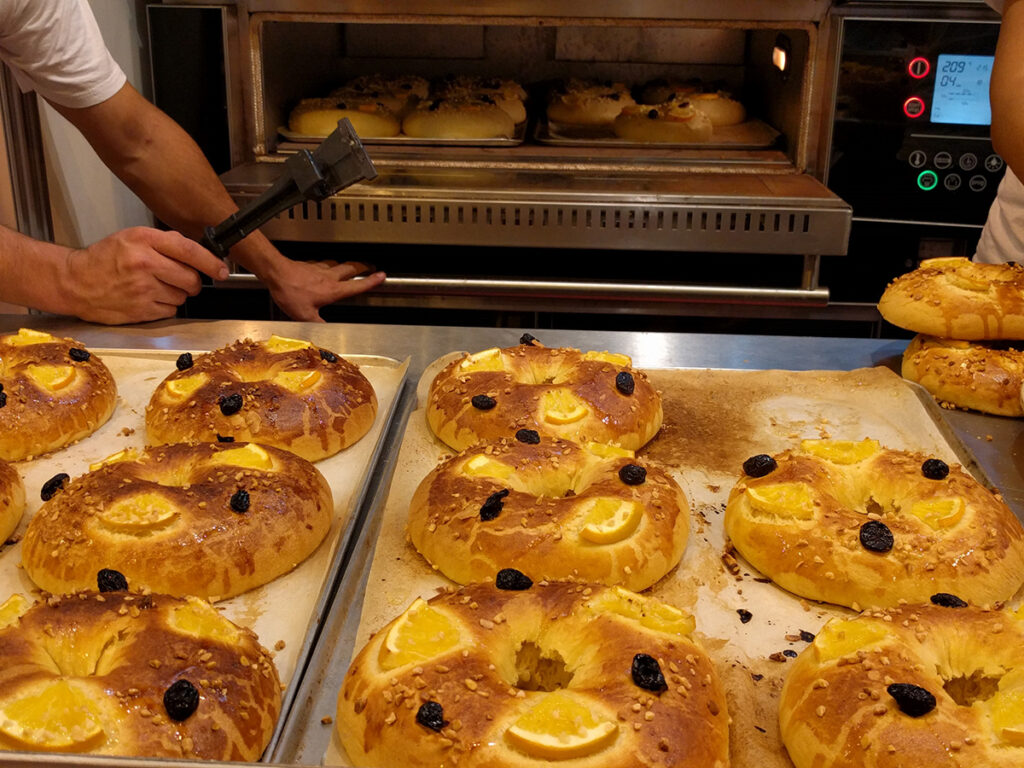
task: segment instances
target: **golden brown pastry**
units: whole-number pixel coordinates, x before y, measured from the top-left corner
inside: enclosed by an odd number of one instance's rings
[[[494,99],[485,95],[467,97],[435,98],[420,102],[403,120],[402,129],[407,136],[418,138],[449,139],[473,139],[512,138],[515,127],[513,120],[498,104]]]
[[[1010,598],[1024,582],[1024,529],[1011,510],[996,496],[959,467],[919,453],[881,448],[876,440],[859,441],[804,440],[799,450],[790,450],[776,456],[758,455],[744,463],[744,474],[729,496],[724,529],[739,552],[756,568],[784,588],[801,596],[852,607],[892,606],[901,601],[923,601],[936,592],[950,591],[980,605]]]
[[[696,109],[691,101],[680,101],[654,105],[632,105],[625,107],[615,119],[613,126],[616,136],[629,140],[645,142],[674,143],[698,143],[708,141],[712,135],[712,123],[704,113]]]
[[[526,120],[527,114],[525,103],[527,92],[518,82],[510,79],[462,75],[445,78],[439,83],[434,95],[439,98],[459,98],[487,96],[512,119],[513,123],[518,124]]]
[[[57,593],[86,589],[95,584],[95,571],[99,566],[121,571],[135,588],[216,599],[233,596],[268,582],[294,568],[317,548],[329,530],[333,513],[332,493],[325,479],[313,465],[288,451],[252,444],[181,444],[151,448],[140,454],[127,449],[97,465],[85,475],[49,491],[51,496],[32,518],[21,544],[24,571],[42,590]]]
[[[1013,768],[1024,764],[1024,628],[1020,619],[1009,612],[970,607],[953,594],[935,594],[934,603],[900,606],[885,611],[869,612],[851,620],[832,619],[791,666],[781,696],[779,716],[783,740],[796,768],[905,768],[909,766]]]
[[[688,96],[703,91],[700,81],[695,79],[687,80],[682,80],[675,78],[656,78],[644,84],[640,93],[640,103],[645,104],[660,104],[677,100],[685,100]]]
[[[937,258],[922,261],[919,268],[895,279],[886,289],[878,304],[879,311],[888,322],[911,331],[937,337],[965,340],[1011,340],[1024,338],[1024,267],[1016,264],[992,264],[976,263],[964,258]]]
[[[18,472],[10,465],[0,458],[0,547],[7,540],[16,529],[24,510],[25,504],[25,489]]]
[[[19,594],[0,605],[0,749],[225,760],[257,760],[268,743],[281,709],[280,682],[272,660],[250,630],[232,624],[203,600],[126,591],[108,572],[99,576],[105,590],[50,597],[33,605]]]
[[[690,507],[682,490],[664,470],[634,458],[631,451],[594,446],[600,455],[569,441],[544,437],[528,431],[517,438],[471,448],[441,464],[420,483],[411,502],[408,529],[412,543],[434,567],[459,584],[488,580],[510,562],[536,579],[592,581],[641,591],[655,583],[678,564],[687,543]]]
[[[348,118],[358,136],[365,138],[393,137],[400,132],[401,124],[395,114],[386,105],[342,92],[335,96],[326,98],[302,99],[290,113],[288,127],[291,132],[308,136],[327,136],[335,130],[339,121],[344,118]]]
[[[155,445],[192,441],[213,442],[227,437],[287,449],[310,461],[318,461],[350,446],[370,431],[378,404],[372,386],[355,365],[327,350],[318,348],[306,341],[275,336],[260,342],[244,339],[194,359],[187,353],[178,358],[178,370],[167,377],[158,387],[145,411],[148,440]]]
[[[547,108],[547,117],[549,121],[560,124],[592,126],[611,126],[615,119],[624,107],[635,104],[629,90],[623,83],[589,81],[572,78],[550,93]]]
[[[525,342],[517,347],[487,349],[452,362],[435,377],[428,396],[427,417],[430,427],[441,440],[458,451],[477,443],[512,438],[519,429],[525,428],[580,442],[610,443],[632,451],[640,448],[658,433],[663,417],[661,399],[645,374],[632,368],[632,360],[626,355],[561,348],[547,348]]]
[[[716,91],[692,94],[685,97],[695,109],[706,115],[714,127],[721,127],[739,124],[746,120],[746,113],[744,105],[723,91]]]
[[[91,434],[108,420],[117,404],[117,389],[112,375],[100,358],[84,349],[80,343],[70,338],[58,338],[46,333],[23,328],[16,334],[0,335],[0,460],[17,461],[54,451]]]
[[[902,375],[909,380],[919,383],[940,401],[961,407],[998,415],[1017,417],[1024,416],[1021,400],[1021,393],[1024,382],[1024,352],[1011,348],[1000,348],[991,344],[930,337],[919,334],[909,344],[903,354]]]
[[[458,765],[462,768],[563,764],[579,768],[613,768],[643,764],[680,768],[725,768],[728,764],[728,715],[723,689],[708,656],[692,637],[694,619],[678,609],[618,588],[561,583],[533,584],[519,571],[503,571],[495,585],[477,583],[427,601],[417,600],[399,617],[375,635],[352,663],[339,696],[336,722],[342,743],[354,765],[384,768]]]

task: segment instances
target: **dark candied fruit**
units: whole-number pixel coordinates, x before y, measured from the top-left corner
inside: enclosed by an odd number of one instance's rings
[[[329,351],[324,349],[320,349],[319,352],[321,359],[329,363],[333,363],[337,362],[338,358],[335,354]]]
[[[235,438],[232,436],[225,436],[218,433],[216,436],[218,442],[223,443],[231,443],[235,442]]]
[[[77,362],[84,362],[90,359],[91,355],[87,350],[79,348],[70,348],[68,354],[71,359]]]
[[[650,119],[657,119],[659,116],[657,109],[652,109],[648,111],[647,116]]]
[[[808,643],[813,642],[815,638],[815,634],[805,630],[800,630],[799,635],[801,640]]]
[[[659,693],[668,689],[667,683],[657,660],[648,654],[638,653],[633,658],[631,669],[632,679],[637,686],[646,690]]]
[[[533,585],[533,581],[523,573],[513,568],[506,568],[501,570],[496,574],[495,585],[498,589],[510,591],[521,591],[529,589]]]
[[[928,459],[922,463],[921,471],[924,477],[933,480],[943,480],[949,475],[949,466],[943,461],[939,459]]]
[[[518,441],[527,444],[540,444],[540,438],[539,433],[535,430],[525,429],[521,429],[516,432],[515,437]]]
[[[647,473],[646,469],[636,464],[627,464],[620,468],[618,475],[621,481],[628,485],[639,485],[645,482]]]
[[[886,690],[895,701],[901,711],[911,717],[921,717],[934,709],[936,705],[936,700],[933,694],[919,686],[906,683],[893,683],[888,686]]]
[[[163,699],[164,706],[169,718],[178,722],[184,721],[195,712],[199,704],[199,693],[196,687],[189,681],[185,679],[178,679],[170,686],[164,694]]]
[[[436,732],[440,732],[448,723],[443,717],[443,706],[437,702],[431,701],[425,701],[419,708],[416,714],[416,721],[421,725]]]
[[[7,393],[0,390],[0,407],[4,407],[7,403]]]
[[[183,371],[192,368],[194,364],[192,353],[186,352],[178,356],[176,360],[176,367],[178,371]]]
[[[233,511],[240,513],[247,512],[250,506],[250,495],[245,489],[239,489],[230,497],[230,506]]]
[[[126,577],[117,570],[104,568],[99,570],[97,574],[97,583],[99,592],[124,591],[128,589],[128,585]]]
[[[632,395],[635,388],[635,380],[631,373],[625,371],[617,373],[615,380],[615,385],[619,392],[625,395]]]
[[[524,333],[520,338],[519,343],[523,345],[534,345],[538,340],[532,334],[528,333]]]
[[[479,410],[492,410],[496,405],[496,399],[484,394],[479,394],[471,397],[471,403],[473,407]]]
[[[751,457],[744,461],[742,467],[745,474],[751,477],[757,478],[762,477],[774,471],[777,467],[777,462],[770,456],[766,454],[758,454]]]
[[[497,518],[503,508],[503,499],[509,495],[509,489],[503,489],[490,495],[485,501],[480,510],[480,517],[482,521],[489,521]]]
[[[65,482],[71,478],[67,473],[58,473],[45,482],[41,489],[40,496],[43,502],[50,500],[59,491],[63,489]]]
[[[790,649],[786,649],[782,651],[783,655],[789,658],[796,658],[799,654],[794,650]]]
[[[864,548],[874,552],[887,552],[892,549],[894,542],[894,538],[890,529],[883,523],[879,521],[871,520],[862,525],[859,532],[859,536],[860,542]]]
[[[745,624],[752,620],[752,614],[749,610],[741,608],[736,611],[739,616],[741,623]]]
[[[224,395],[219,398],[219,406],[223,415],[228,416],[235,414],[242,408],[243,402],[242,396],[238,393],[234,393],[229,395]]]
[[[948,593],[937,593],[930,596],[930,601],[934,604],[938,606],[950,608],[960,608],[967,607],[968,603],[958,596]]]

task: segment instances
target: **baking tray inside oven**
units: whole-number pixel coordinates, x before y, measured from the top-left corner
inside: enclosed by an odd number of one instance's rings
[[[665,422],[659,434],[640,454],[669,468],[686,493],[692,508],[690,539],[682,563],[648,592],[695,614],[698,635],[714,661],[730,701],[732,768],[793,768],[778,735],[777,702],[788,664],[782,650],[803,650],[800,629],[816,633],[830,617],[855,615],[848,609],[805,601],[769,583],[741,559],[734,573],[725,566],[724,507],[745,458],[758,453],[774,453],[795,446],[804,438],[877,439],[887,446],[919,450],[965,466],[983,483],[990,484],[975,460],[945,422],[933,399],[920,386],[907,382],[884,366],[850,371],[806,371],[694,369],[660,369],[647,371],[664,398]],[[351,659],[370,638],[418,597],[429,598],[451,583],[432,569],[405,538],[408,503],[420,480],[451,451],[430,434],[422,407],[411,414],[398,451],[388,459],[388,472],[395,471],[386,500],[379,496],[355,540],[325,625],[273,759],[289,763],[346,765],[333,723],[337,696]],[[423,404],[430,381],[450,355],[428,367],[418,386],[418,401]],[[740,622],[739,609],[753,613],[749,624]]]
[[[373,355],[345,355],[346,359],[358,366],[373,386],[378,399],[378,414],[369,433],[349,448],[315,464],[330,484],[335,506],[332,525],[321,546],[293,570],[260,587],[215,604],[227,618],[256,632],[263,646],[272,652],[284,688],[281,715],[263,759],[268,759],[281,732],[343,563],[342,556],[357,530],[362,506],[400,401],[407,377],[408,363]],[[59,471],[75,477],[85,473],[90,465],[126,447],[145,447],[145,408],[158,383],[173,370],[180,351],[141,349],[91,349],[105,361],[118,386],[118,403],[110,420],[91,435],[66,448],[29,461],[14,463],[26,487],[27,508],[11,543],[0,548],[0,602],[16,592],[31,596],[39,591],[19,566],[21,558],[20,540],[30,519],[41,505],[39,490],[44,482]]]
[[[527,120],[516,125],[512,137],[480,138],[476,139],[446,138],[420,138],[401,134],[389,137],[360,137],[360,141],[365,144],[376,145],[404,146],[479,147],[510,147],[522,144],[527,134]],[[278,132],[283,139],[300,145],[319,144],[324,140],[325,136],[312,136],[291,131],[284,127],[279,127]],[[278,150],[290,149],[286,144],[278,144]]]
[[[716,150],[748,150],[769,149],[777,146],[781,137],[780,132],[761,120],[751,119],[735,125],[716,127],[710,139],[704,142],[645,142],[618,138],[610,126],[585,126],[562,124],[541,119],[536,122],[532,136],[537,143],[564,147],[587,146],[637,149],[678,148]]]

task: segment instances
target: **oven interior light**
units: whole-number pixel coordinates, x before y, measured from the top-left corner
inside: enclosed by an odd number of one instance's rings
[[[776,38],[772,51],[771,61],[773,66],[780,74],[783,80],[787,79],[789,75],[792,46],[791,42],[787,35],[783,34],[779,34]]]
[[[784,49],[777,46],[773,48],[772,57],[772,64],[780,71],[785,72],[788,64],[786,49]]]

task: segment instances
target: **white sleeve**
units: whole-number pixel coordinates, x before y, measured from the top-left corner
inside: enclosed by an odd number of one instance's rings
[[[22,90],[34,90],[59,105],[76,108],[92,106],[112,97],[126,83],[126,76],[107,49],[94,16],[85,0],[1,0],[0,5],[0,57],[11,67]]]

